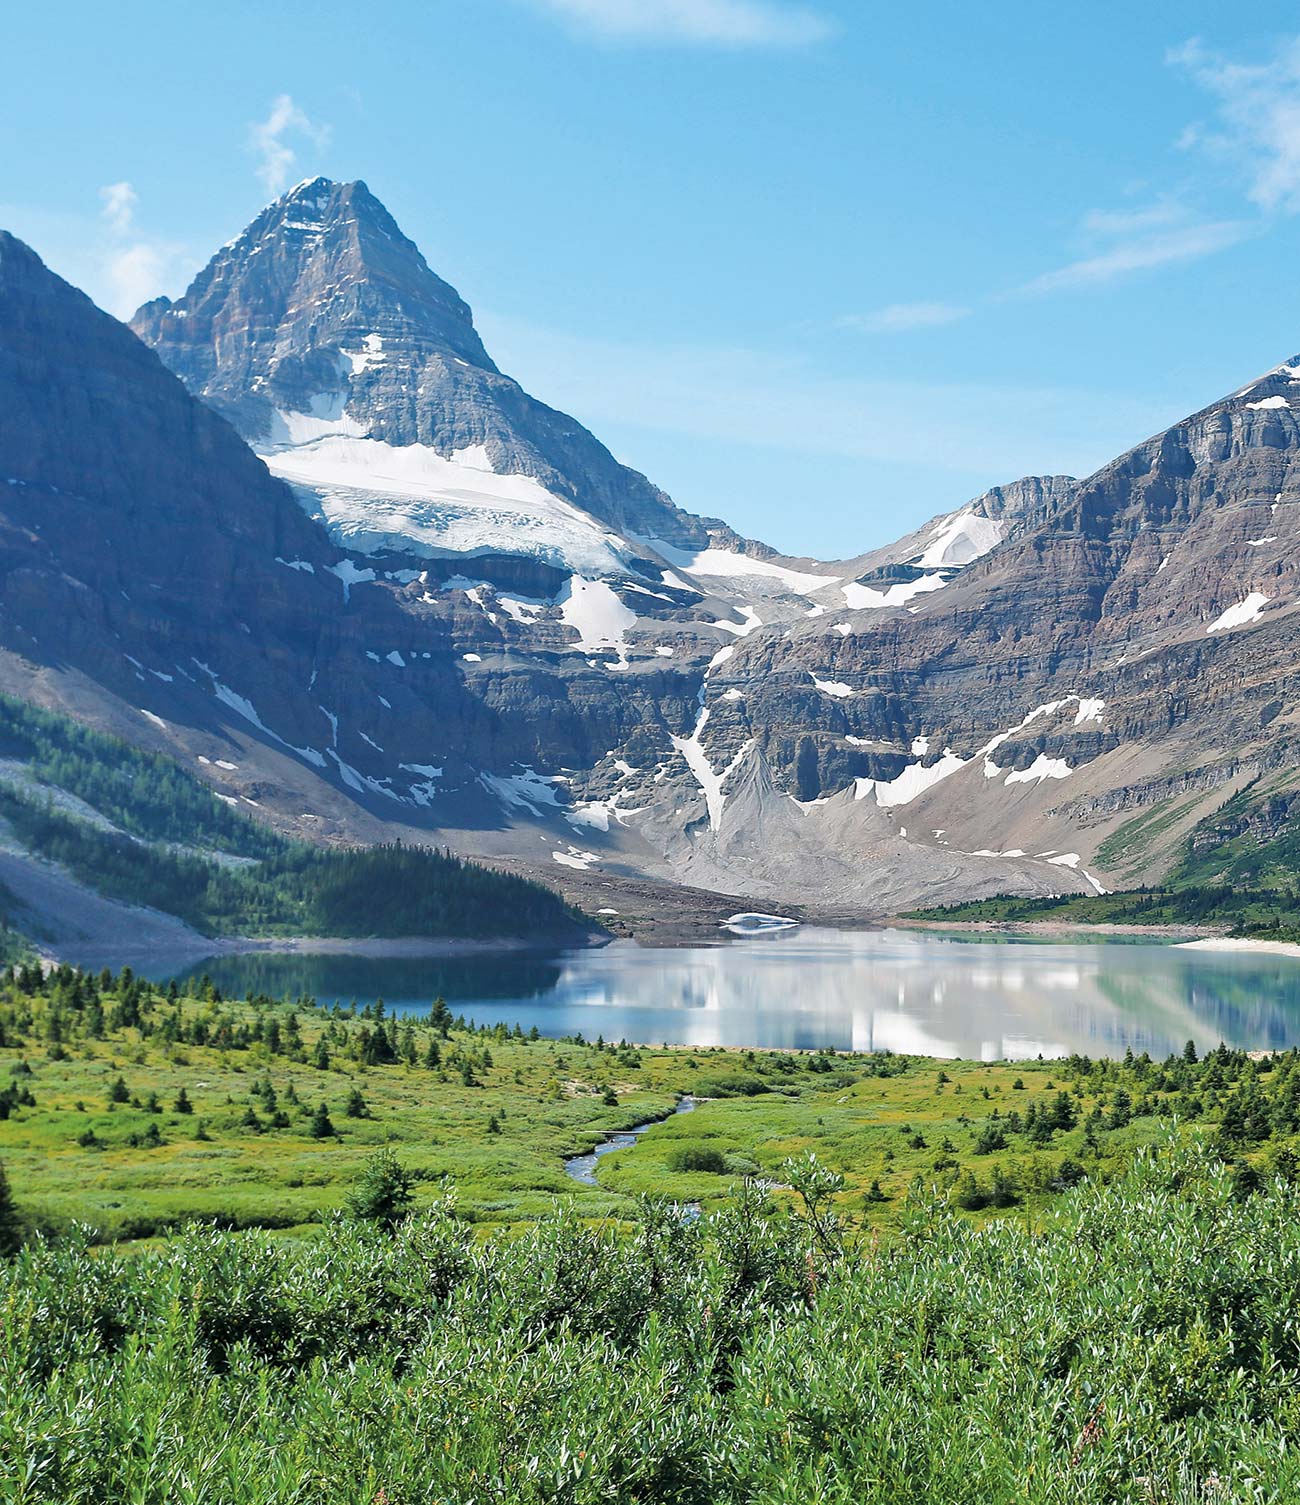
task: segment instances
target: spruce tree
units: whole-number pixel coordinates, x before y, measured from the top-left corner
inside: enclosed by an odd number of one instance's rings
[[[0,1257],[6,1257],[16,1252],[22,1241],[21,1222],[10,1191],[3,1165],[0,1162]]]
[[[377,1222],[386,1227],[391,1227],[408,1213],[412,1200],[411,1188],[413,1177],[388,1149],[382,1149],[369,1159],[345,1204],[347,1212],[354,1218]]]

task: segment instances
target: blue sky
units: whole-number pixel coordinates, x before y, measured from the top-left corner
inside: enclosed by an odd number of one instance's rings
[[[0,97],[0,221],[115,313],[158,291],[173,292],[279,188],[312,173],[367,180],[438,270],[471,302],[494,358],[542,399],[569,410],[692,510],[716,514],[786,550],[833,556],[860,552],[996,483],[1035,470],[1082,472],[1300,350],[1300,297],[1293,267],[1300,194],[1300,42],[1283,9],[1212,2],[890,6],[870,0],[405,0],[276,6],[228,0],[220,8],[131,1],[20,8],[6,18],[6,85]]]

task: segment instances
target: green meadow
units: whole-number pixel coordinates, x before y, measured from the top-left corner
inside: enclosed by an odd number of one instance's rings
[[[1300,1055],[1187,1050],[1164,1061],[943,1062],[925,1058],[655,1048],[476,1028],[435,1000],[418,1020],[289,1000],[181,996],[134,978],[21,965],[0,975],[0,1327],[0,1499],[21,1505],[804,1505],[1290,1505],[1300,1494]],[[602,1156],[595,1188],[566,1177],[563,1159],[646,1119],[661,1119],[633,1146]]]
[[[184,998],[133,977],[14,967],[0,984],[0,1160],[26,1227],[56,1235],[82,1224],[95,1242],[155,1238],[195,1225],[311,1232],[341,1207],[375,1152],[389,1148],[411,1175],[416,1208],[456,1189],[459,1219],[486,1229],[548,1218],[563,1204],[587,1219],[636,1220],[639,1197],[720,1207],[746,1179],[785,1185],[786,1163],[812,1153],[843,1180],[833,1203],[852,1227],[893,1229],[906,1218],[909,1199],[935,1191],[969,1219],[1038,1215],[1074,1183],[1111,1179],[1146,1145],[1204,1140],[1241,1171],[1287,1169],[1300,1120],[1300,1074],[1295,1053],[1259,1060],[1227,1050],[1154,1061],[947,1062],[907,1056],[679,1049],[526,1037],[516,1028],[478,1029],[435,1000],[421,1017],[394,1017],[382,1008],[319,1009],[311,1000],[223,1000],[208,983]],[[563,1161],[629,1126],[662,1119],[633,1146],[601,1157],[594,1189],[568,1178]],[[687,1095],[695,1111],[672,1112]]]

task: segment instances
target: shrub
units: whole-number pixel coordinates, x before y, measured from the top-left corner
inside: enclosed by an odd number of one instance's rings
[[[666,1159],[667,1168],[674,1173],[690,1172],[725,1173],[727,1169],[724,1154],[717,1148],[700,1143],[687,1143],[672,1148]]]
[[[700,1080],[692,1090],[695,1097],[718,1098],[759,1095],[770,1091],[769,1085],[759,1078],[741,1073],[732,1073]]]
[[[406,1215],[411,1206],[413,1177],[388,1149],[381,1149],[367,1161],[360,1177],[346,1199],[345,1205],[348,1215],[359,1220],[375,1221],[389,1228]]]

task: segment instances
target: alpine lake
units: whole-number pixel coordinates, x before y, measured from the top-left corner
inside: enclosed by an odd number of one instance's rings
[[[1151,939],[1034,939],[893,929],[851,931],[790,926],[734,936],[722,944],[653,949],[622,940],[594,949],[387,957],[264,951],[213,957],[176,975],[209,978],[228,996],[315,997],[322,1005],[383,1002],[393,1013],[425,1013],[439,996],[468,1020],[595,1040],[769,1049],[883,1051],[989,1060],[1049,1058],[1065,1055],[1122,1056],[1126,1049],[1160,1058],[1194,1040],[1199,1050],[1221,1042],[1243,1049],[1278,1049],[1300,1044],[1300,961],[1284,955],[1192,949]]]

